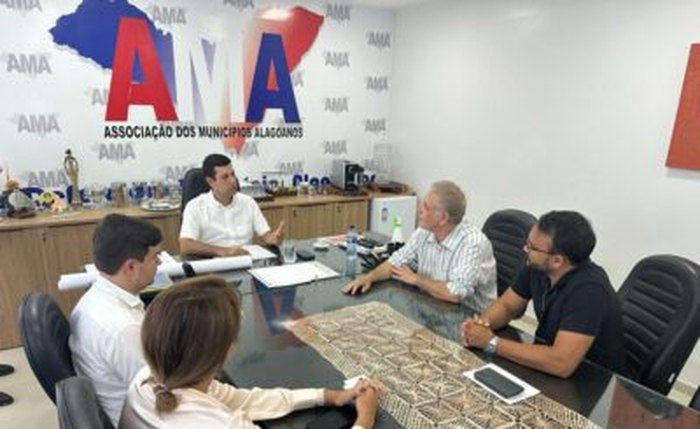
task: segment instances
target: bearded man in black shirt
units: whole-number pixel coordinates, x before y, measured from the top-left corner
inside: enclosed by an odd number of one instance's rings
[[[478,348],[526,366],[564,378],[572,375],[582,360],[586,358],[613,371],[624,373],[625,367],[620,303],[605,271],[589,259],[596,243],[595,235],[589,222],[580,213],[569,211],[552,211],[542,216],[530,231],[524,250],[527,255],[527,262],[516,282],[481,315],[466,320],[461,327],[465,346]],[[538,321],[535,344],[524,344],[496,336],[493,331],[503,327],[523,314],[531,299]]]

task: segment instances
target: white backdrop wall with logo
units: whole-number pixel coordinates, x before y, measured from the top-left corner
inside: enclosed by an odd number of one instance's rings
[[[0,40],[0,92],[0,164],[24,185],[59,190],[69,184],[63,169],[64,151],[69,147],[80,163],[80,186],[118,182],[178,179],[188,167],[198,165],[207,153],[228,151],[240,176],[259,177],[262,171],[306,172],[313,176],[327,176],[334,157],[361,161],[371,157],[374,143],[386,142],[392,60],[391,45],[395,12],[342,3],[239,0],[204,1],[90,0],[14,1],[0,4],[0,27],[4,36]],[[152,138],[106,138],[105,119],[112,70],[104,65],[114,53],[114,42],[100,40],[100,25],[112,25],[114,8],[143,15],[162,37],[170,37],[173,48],[172,72],[162,58],[158,58],[167,77],[174,81],[178,97],[175,107],[181,124],[221,125],[227,106],[230,122],[243,122],[243,60],[246,37],[254,33],[254,18],[274,6],[282,16],[297,5],[323,18],[317,36],[307,45],[297,66],[291,71],[291,82],[303,129],[303,138],[248,138],[239,153],[227,148],[221,138],[192,137]],[[151,106],[130,106],[127,124],[158,124]],[[268,109],[262,125],[284,126],[281,109]],[[185,104],[193,102],[194,80],[201,95],[201,106]],[[290,34],[292,41],[305,22],[298,22]],[[230,104],[224,107],[223,94],[229,94]],[[66,15],[74,21],[58,21]]]

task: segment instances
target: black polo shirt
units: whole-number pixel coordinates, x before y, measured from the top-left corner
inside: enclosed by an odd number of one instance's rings
[[[586,261],[567,272],[554,286],[550,285],[549,277],[545,272],[527,267],[522,270],[517,282],[512,288],[518,295],[527,300],[532,299],[538,322],[536,336],[539,341],[549,345],[553,344],[559,330],[574,332],[596,337],[585,358],[621,374],[625,372],[621,310],[617,295],[611,285],[607,275],[602,268],[590,261]]]

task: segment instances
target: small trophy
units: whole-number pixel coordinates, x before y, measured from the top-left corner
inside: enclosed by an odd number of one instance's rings
[[[72,191],[69,202],[70,206],[75,207],[81,206],[80,190],[78,181],[79,165],[77,160],[72,154],[71,150],[67,149],[65,152],[64,165],[64,169],[71,183]]]

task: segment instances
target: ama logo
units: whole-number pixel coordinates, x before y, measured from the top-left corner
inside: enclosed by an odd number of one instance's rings
[[[224,6],[229,5],[234,7],[238,9],[239,10],[243,10],[247,8],[254,8],[254,5],[253,0],[224,0]]]
[[[150,9],[151,19],[163,25],[167,25],[180,24],[185,25],[187,24],[186,9],[181,7],[153,6]]]
[[[365,132],[377,134],[381,133],[386,132],[387,128],[386,119],[384,118],[371,118],[364,121],[365,128]]]
[[[132,143],[101,143],[93,146],[93,148],[98,154],[98,160],[103,160],[114,161],[120,163],[127,160],[136,160],[136,154]]]
[[[330,18],[338,22],[349,21],[351,20],[351,6],[346,4],[337,4],[327,3],[326,6],[326,17]]]
[[[92,106],[97,105],[102,106],[106,106],[107,101],[108,97],[108,90],[105,88],[88,88],[85,93],[90,99],[90,103]]]
[[[350,56],[349,52],[343,51],[328,51],[323,54],[325,62],[323,63],[326,65],[338,69],[346,67],[350,67],[349,56]]]
[[[17,124],[17,132],[20,134],[25,133],[42,137],[52,132],[61,133],[61,129],[58,120],[58,113],[51,113],[47,114],[21,114],[15,115],[11,120]]]
[[[387,49],[391,47],[391,33],[385,32],[378,32],[372,31],[367,33],[367,41],[368,45],[380,49]]]
[[[389,82],[387,76],[369,76],[365,78],[366,84],[366,90],[377,92],[377,93],[389,90]]]
[[[323,99],[324,107],[324,111],[331,112],[337,114],[344,112],[349,112],[348,101],[348,97],[328,97]]]
[[[299,161],[294,161],[280,162],[278,165],[278,170],[283,173],[288,174],[301,173],[304,169],[304,165],[303,161],[297,160]]]
[[[343,139],[344,140],[323,141],[323,151],[324,155],[328,154],[333,155],[340,155],[347,154],[347,140]]]
[[[6,64],[6,71],[9,73],[14,73],[26,75],[32,77],[32,78],[43,74],[52,74],[53,72],[48,59],[48,54],[11,53],[3,53],[0,57]]]
[[[156,120],[204,123],[215,121],[224,126],[254,127],[261,123],[268,108],[281,110],[286,123],[299,124],[300,119],[290,74],[314,42],[324,18],[301,7],[286,10],[271,8],[256,12],[242,46],[224,40],[214,43],[202,38],[195,40],[177,36],[156,28],[151,17],[125,0],[83,0],[74,13],[61,17],[50,31],[56,43],[67,46],[112,71],[105,116],[107,122],[128,122],[130,109],[134,106],[143,106],[153,111]],[[239,137],[226,138],[226,145],[241,149],[245,140]],[[99,30],[92,24],[97,18],[100,23]],[[116,40],[112,46],[103,45],[108,40]]]
[[[0,4],[5,6],[6,8],[10,9],[24,13],[34,10],[42,11],[41,3],[37,0],[0,0]]]
[[[172,165],[163,167],[159,170],[163,173],[166,182],[177,182],[184,178],[185,173],[189,170],[198,166],[194,164],[189,164],[185,165]]]
[[[29,187],[38,187],[44,189],[64,189],[70,184],[64,170],[35,171],[30,171],[20,175]]]

